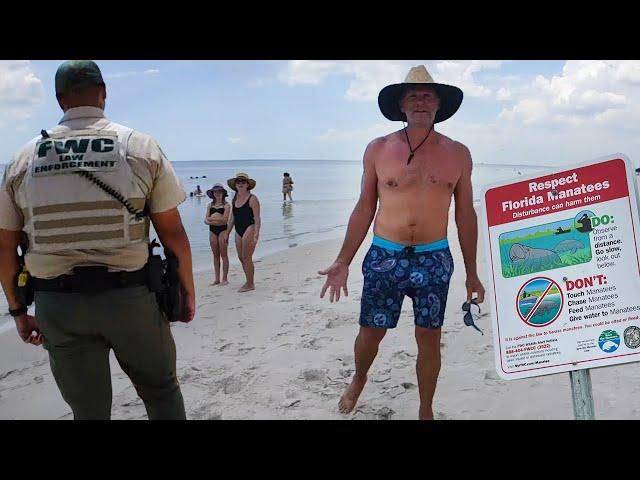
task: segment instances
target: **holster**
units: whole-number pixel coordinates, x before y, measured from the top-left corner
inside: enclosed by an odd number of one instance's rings
[[[167,249],[164,250],[165,256],[165,260],[159,255],[153,255],[153,248],[160,246],[155,239],[149,245],[149,251],[148,270],[149,276],[148,283],[150,290],[156,293],[156,297],[160,308],[171,322],[179,320],[181,313],[181,290],[178,273],[179,262],[177,257]]]

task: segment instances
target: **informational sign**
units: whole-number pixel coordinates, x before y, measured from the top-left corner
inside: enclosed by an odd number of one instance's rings
[[[496,369],[502,379],[515,379],[637,361],[640,357],[640,233],[634,171],[625,155],[617,154],[543,176],[493,185],[484,189],[484,241],[491,282],[487,291],[491,295]]]

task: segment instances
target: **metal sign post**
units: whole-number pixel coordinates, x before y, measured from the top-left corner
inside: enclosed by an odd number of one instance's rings
[[[595,420],[592,389],[589,369],[569,371],[570,376],[573,404],[574,416],[576,420]]]

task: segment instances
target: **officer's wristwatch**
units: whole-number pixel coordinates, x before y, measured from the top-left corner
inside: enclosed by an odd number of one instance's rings
[[[9,314],[13,317],[17,317],[26,314],[28,310],[26,306],[22,306],[16,309],[9,309]]]

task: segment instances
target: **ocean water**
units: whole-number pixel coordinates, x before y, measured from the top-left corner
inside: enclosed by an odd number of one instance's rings
[[[224,184],[238,172],[245,172],[258,182],[253,191],[260,201],[262,225],[260,239],[254,258],[258,259],[270,254],[289,248],[322,240],[339,238],[343,236],[352,210],[359,195],[362,170],[362,161],[278,160],[231,160],[227,161],[186,161],[173,163],[176,172],[183,184],[187,194],[200,185],[203,192],[219,181]],[[205,211],[210,199],[205,197],[189,197],[178,207],[191,244],[193,259],[194,271],[212,270],[212,258],[209,242],[209,229],[204,223]],[[473,174],[474,195],[478,201],[483,186],[492,183],[535,173],[550,168],[518,165],[501,165],[475,164]],[[282,174],[289,171],[294,181],[293,201],[282,202]],[[0,300],[0,332],[7,328],[9,317],[5,312],[7,308],[3,294]],[[229,249],[231,268],[239,268],[234,242],[230,240]],[[229,189],[229,202],[233,192]],[[152,228],[151,239],[156,234]]]

